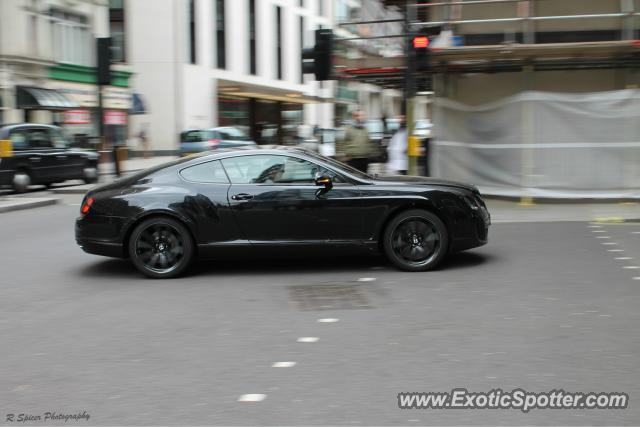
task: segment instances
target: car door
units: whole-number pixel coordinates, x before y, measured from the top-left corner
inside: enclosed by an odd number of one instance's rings
[[[50,139],[52,142],[52,153],[54,153],[56,166],[56,173],[62,178],[70,179],[82,176],[82,172],[85,166],[85,158],[81,153],[68,148],[69,142],[64,136],[60,128],[49,128],[48,131]]]
[[[325,243],[358,240],[362,235],[361,217],[362,209],[359,188],[336,173],[303,158],[286,155],[240,155],[221,159],[223,165],[231,182],[228,194],[229,203],[242,232],[253,243],[306,242]],[[335,182],[331,190],[322,195],[315,183],[315,177],[318,172],[325,174],[332,174]]]
[[[32,165],[34,165],[35,179],[40,182],[51,182],[59,179],[62,174],[62,170],[67,158],[61,150],[54,147],[48,128],[31,128],[27,130],[29,153],[29,159]]]

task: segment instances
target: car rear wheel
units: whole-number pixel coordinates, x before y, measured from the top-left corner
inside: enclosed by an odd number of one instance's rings
[[[26,192],[31,184],[32,180],[30,175],[27,171],[23,170],[18,170],[13,174],[12,184],[13,188],[16,193],[22,193]]]
[[[434,268],[442,261],[446,254],[448,246],[448,234],[444,223],[435,215],[428,211],[416,209],[402,212],[392,219],[385,230],[383,237],[383,247],[388,258],[398,268],[407,271],[426,271]]]
[[[194,244],[191,235],[184,225],[177,221],[167,217],[156,217],[144,221],[137,226],[132,233],[129,240],[129,254],[135,266],[144,274],[153,278],[169,278],[179,276],[189,266],[194,254]]]

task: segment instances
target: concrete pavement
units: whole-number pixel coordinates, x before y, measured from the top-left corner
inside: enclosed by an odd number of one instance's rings
[[[637,367],[640,362],[638,269],[633,269],[640,258],[640,223],[539,222],[494,223],[488,246],[454,256],[438,271],[417,274],[395,271],[382,258],[201,262],[187,278],[159,281],[142,278],[128,262],[85,255],[73,242],[73,220],[77,214],[80,195],[63,195],[60,205],[3,215],[3,238],[13,244],[0,246],[3,272],[0,324],[4,352],[0,362],[0,409],[5,413],[56,410],[62,412],[88,411],[91,425],[371,425],[458,424],[481,425],[546,425],[637,424],[640,412],[633,399],[640,394]],[[536,392],[561,388],[570,391],[624,391],[631,395],[631,405],[625,410],[534,410],[526,414],[509,410],[398,410],[397,392],[444,391],[465,386],[475,391],[520,388]],[[260,402],[239,402],[241,395],[264,395]],[[297,362],[284,368],[272,367],[275,362]]]

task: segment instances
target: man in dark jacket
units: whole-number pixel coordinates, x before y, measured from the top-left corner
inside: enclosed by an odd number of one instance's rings
[[[377,147],[370,141],[368,131],[364,124],[364,116],[361,110],[357,110],[352,113],[353,123],[347,126],[342,140],[338,141],[336,147],[336,158],[361,171],[366,173],[370,159],[375,157],[378,153]]]

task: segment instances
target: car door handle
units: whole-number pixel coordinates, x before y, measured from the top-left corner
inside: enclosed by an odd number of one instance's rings
[[[30,157],[29,160],[35,162],[39,162],[41,160],[40,157]]]
[[[68,157],[64,155],[57,155],[56,158],[61,159],[65,159]]]
[[[233,195],[231,198],[232,200],[237,201],[249,200],[253,198],[255,196],[245,193],[241,193],[239,194]]]

